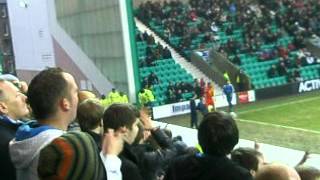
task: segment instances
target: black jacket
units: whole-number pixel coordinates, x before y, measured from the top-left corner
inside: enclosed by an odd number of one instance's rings
[[[122,162],[121,166],[122,178],[124,180],[142,180],[141,172],[140,171],[138,166],[139,162],[137,157],[135,153],[134,154],[132,148],[130,144],[125,143],[122,151],[119,156]]]
[[[154,139],[157,144],[160,148],[156,149],[149,144],[147,144],[137,145],[133,147],[135,153],[139,158],[139,166],[142,176],[144,180],[156,180],[158,176],[164,175],[166,170],[168,167],[170,160],[174,158],[176,156],[177,152],[175,147],[172,141],[161,129],[158,129],[154,131],[151,131],[153,139]]]
[[[19,126],[19,124],[15,124],[8,121],[7,117],[4,116],[0,116],[0,165],[0,175],[1,179],[12,180],[16,179],[16,171],[11,161],[9,153],[9,143],[15,136],[15,134]]]
[[[251,174],[245,169],[237,165],[226,157],[218,157],[201,155],[197,154],[198,155],[190,155],[178,157],[170,166],[164,179],[167,180],[252,180]]]
[[[93,138],[96,143],[99,150],[100,152],[102,149],[102,145],[101,142],[102,144],[102,139],[101,135],[96,133],[92,131],[87,131],[88,134]]]

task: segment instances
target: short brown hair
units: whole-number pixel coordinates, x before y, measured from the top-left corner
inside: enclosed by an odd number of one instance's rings
[[[27,94],[28,100],[33,112],[34,117],[38,120],[46,119],[52,116],[56,113],[57,109],[57,104],[60,98],[68,97],[68,84],[66,80],[63,75],[64,71],[59,68],[49,68],[44,70],[39,73],[31,80]]]
[[[87,99],[80,103],[78,108],[77,111],[77,119],[79,124],[82,131],[89,131],[94,129],[98,127],[102,122],[103,113],[104,109],[100,102],[98,100],[94,99]]]

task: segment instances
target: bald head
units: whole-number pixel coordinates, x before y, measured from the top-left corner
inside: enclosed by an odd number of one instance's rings
[[[319,180],[320,178],[320,170],[316,168],[308,166],[298,166],[297,168],[296,166],[296,171],[297,171],[301,178],[301,180]]]
[[[4,80],[0,79],[0,101],[5,101],[6,99],[6,93],[5,95],[6,91],[4,89],[4,88],[7,84],[8,82]]]
[[[300,180],[300,178],[296,171],[292,168],[285,165],[279,164],[267,164],[269,165],[262,166],[262,167],[257,173],[255,177],[255,180]]]
[[[79,100],[79,104],[87,99],[92,99],[96,98],[96,95],[90,91],[85,90],[81,90],[81,92],[80,90],[78,94]]]

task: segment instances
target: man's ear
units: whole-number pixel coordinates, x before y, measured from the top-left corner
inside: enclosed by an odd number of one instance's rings
[[[67,111],[71,109],[71,107],[68,99],[66,98],[62,98],[60,101],[59,105],[63,111]]]
[[[252,176],[254,177],[256,173],[256,171],[252,170],[249,171]]]
[[[3,114],[7,114],[8,113],[8,109],[7,105],[3,102],[0,102],[0,113]]]
[[[123,126],[124,127],[120,127],[117,131],[119,131],[121,133],[126,133],[128,131],[127,127]]]

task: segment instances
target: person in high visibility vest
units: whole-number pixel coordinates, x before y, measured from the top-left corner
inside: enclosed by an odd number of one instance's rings
[[[148,99],[147,105],[152,107],[153,105],[154,100],[155,102],[155,98],[153,94],[152,90],[151,90],[147,88],[144,89],[146,95]]]
[[[105,98],[107,97],[103,94],[102,96],[101,94],[101,98],[100,101],[103,107],[108,107],[110,104],[109,98]]]
[[[148,102],[148,98],[147,94],[146,94],[144,89],[141,89],[138,95],[139,102],[141,105],[142,106],[146,106],[146,105]]]
[[[114,87],[113,89],[112,87],[112,90],[108,95],[109,100],[110,104],[117,102],[120,95],[119,94]]]
[[[127,95],[122,92],[120,92],[119,95],[119,102],[122,103],[129,103]]]
[[[230,81],[230,79],[229,75],[227,71],[224,71],[223,75],[225,80],[228,81]]]

